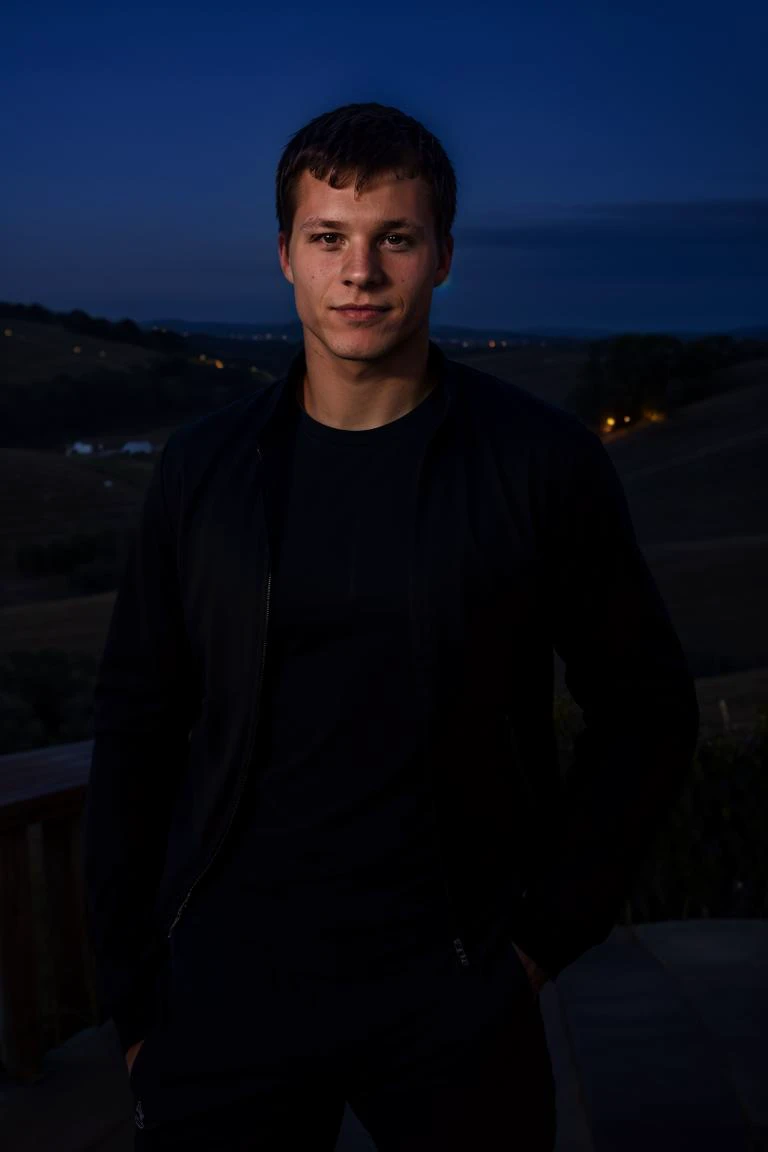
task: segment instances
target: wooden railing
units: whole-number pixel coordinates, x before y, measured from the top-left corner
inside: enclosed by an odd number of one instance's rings
[[[86,929],[81,849],[82,818],[93,744],[92,740],[0,756],[0,1059],[10,1077],[29,1082],[40,1073],[46,1051],[97,1020],[94,970]]]

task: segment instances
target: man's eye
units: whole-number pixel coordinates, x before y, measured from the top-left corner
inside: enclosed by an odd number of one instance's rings
[[[410,246],[411,242],[410,238],[400,234],[393,234],[386,235],[387,240],[395,239],[398,247],[403,246]],[[330,237],[329,243],[334,243],[338,237],[339,234],[329,232],[325,233],[313,235],[312,240],[319,240],[324,241]]]

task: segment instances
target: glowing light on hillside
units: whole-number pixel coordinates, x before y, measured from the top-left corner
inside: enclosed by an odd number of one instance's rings
[[[615,424],[615,420],[613,417],[610,417],[606,418],[606,425],[612,428]]]
[[[75,345],[72,349],[73,353],[78,354],[82,353],[81,352],[81,346]]]
[[[199,357],[199,361],[201,362],[205,362],[206,360],[206,355],[204,354],[200,354]]]
[[[222,369],[224,367],[223,362],[217,359],[214,363],[215,363],[215,367],[218,369]]]
[[[9,328],[5,328],[7,329],[4,329],[4,336],[9,337],[13,335],[13,330]]]
[[[630,416],[626,415],[624,418],[624,422],[626,423],[630,422]]]
[[[488,343],[488,347],[491,348],[495,348],[496,344],[495,340],[489,340]]]

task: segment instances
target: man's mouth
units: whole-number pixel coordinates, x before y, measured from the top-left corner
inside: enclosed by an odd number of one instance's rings
[[[363,320],[378,318],[385,314],[389,310],[386,308],[364,307],[343,307],[338,309],[341,314],[348,319]]]

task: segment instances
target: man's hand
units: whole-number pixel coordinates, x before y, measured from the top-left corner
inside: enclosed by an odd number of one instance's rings
[[[513,945],[525,968],[534,993],[538,994],[541,988],[550,978],[543,968],[540,967],[529,957],[513,942]]]
[[[144,1042],[143,1039],[131,1045],[125,1054],[125,1057],[129,1075],[130,1075],[132,1068],[134,1062],[139,1050]]]

